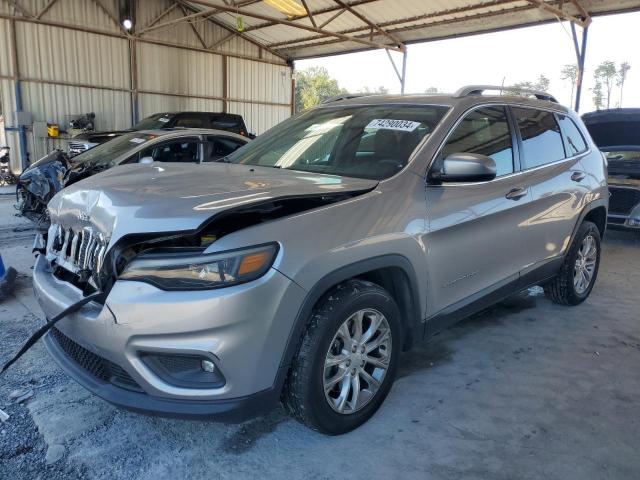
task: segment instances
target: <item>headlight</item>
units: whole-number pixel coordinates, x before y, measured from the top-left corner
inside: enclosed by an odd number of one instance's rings
[[[274,261],[278,248],[275,243],[246,249],[230,251],[215,254],[154,252],[141,254],[129,263],[118,278],[124,280],[133,280],[146,282],[164,290],[199,290],[220,288],[247,282],[257,279],[266,273]]]

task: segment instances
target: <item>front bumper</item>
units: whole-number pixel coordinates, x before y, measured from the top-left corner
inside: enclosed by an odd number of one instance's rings
[[[55,327],[60,333],[49,332],[44,340],[53,358],[69,375],[90,391],[110,402],[127,409],[154,414],[194,418],[241,419],[273,406],[279,396],[284,370],[289,367],[280,363],[297,313],[306,293],[303,289],[273,268],[261,278],[253,282],[217,290],[190,292],[165,292],[145,283],[120,281],[114,285],[104,305],[90,303],[61,321]],[[225,384],[212,387],[188,388],[174,383],[156,372],[143,359],[146,354],[177,355],[192,355],[210,359],[224,376]],[[77,288],[53,275],[44,256],[39,255],[34,268],[34,291],[44,313],[49,319],[80,299],[83,295]],[[59,341],[65,336],[86,353],[122,370],[124,376],[130,378],[135,388],[127,388],[98,376],[66,351]]]

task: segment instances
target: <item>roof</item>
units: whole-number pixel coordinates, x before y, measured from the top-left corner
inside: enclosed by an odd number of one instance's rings
[[[243,136],[225,130],[213,129],[191,128],[185,128],[177,127],[177,128],[131,131],[124,132],[124,134],[142,134],[153,135],[159,137],[173,136],[175,137],[199,135],[211,135],[231,137],[247,141],[251,140],[247,137]]]
[[[560,104],[546,100],[540,100],[528,97],[509,95],[476,95],[456,96],[452,94],[422,95],[398,95],[391,94],[387,95],[379,95],[361,96],[339,100],[332,102],[321,104],[319,108],[338,106],[373,105],[384,104],[419,105],[431,105],[452,106],[457,105],[472,106],[478,104],[488,104],[492,103],[505,104],[514,104],[551,109],[561,112],[569,112],[567,108]]]
[[[640,10],[640,0],[568,0],[564,1],[534,0],[295,0],[304,13],[288,16],[261,0],[188,0],[189,8],[194,12],[191,17],[206,16],[235,30],[241,25],[241,35],[261,45],[268,51],[290,60],[330,55],[379,48],[403,51],[407,44],[528,26],[552,22],[560,18],[584,26],[589,24],[591,16]]]

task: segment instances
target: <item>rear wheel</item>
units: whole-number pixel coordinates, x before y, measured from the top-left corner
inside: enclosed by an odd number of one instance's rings
[[[566,305],[576,305],[584,301],[589,295],[595,283],[599,267],[601,251],[601,242],[600,233],[596,225],[586,220],[580,227],[568,252],[559,274],[544,287],[545,295],[556,303]]]
[[[357,280],[351,280],[338,286],[326,295],[314,310],[297,356],[294,360],[284,393],[284,404],[291,415],[311,428],[329,434],[341,434],[356,428],[370,418],[383,402],[394,380],[400,347],[401,332],[398,309],[393,299],[387,291],[373,283]]]

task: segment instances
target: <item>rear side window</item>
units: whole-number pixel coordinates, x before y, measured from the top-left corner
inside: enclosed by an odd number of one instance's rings
[[[241,147],[244,146],[245,142],[241,142],[235,139],[224,137],[213,137],[209,136],[207,140],[205,152],[205,162],[209,162],[218,160],[221,158],[225,157]]]
[[[195,114],[196,115],[184,114],[177,119],[174,126],[178,127],[191,128],[204,128],[208,125],[205,125],[203,116]]]
[[[532,168],[554,162],[565,158],[565,154],[562,137],[560,130],[553,113],[547,111],[518,107],[514,107],[513,112],[516,118],[522,141],[525,167]]]
[[[587,150],[587,145],[580,131],[572,119],[563,115],[557,115],[558,120],[565,139],[565,149],[568,158],[584,152]]]
[[[441,159],[453,153],[473,153],[480,154],[490,157],[496,162],[497,176],[505,175],[514,172],[514,160],[512,139],[506,114],[505,108],[501,106],[480,108],[468,114],[457,126],[442,149]]]

